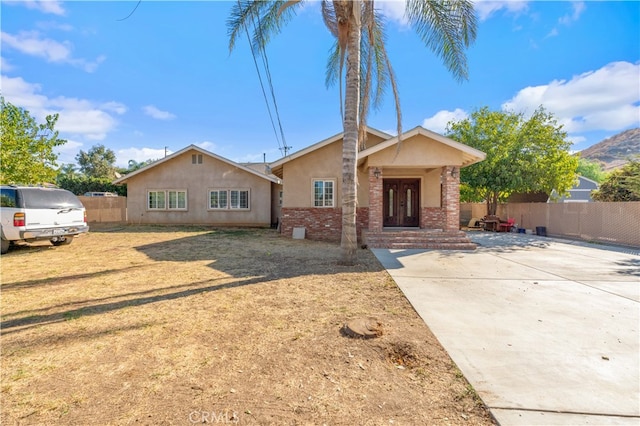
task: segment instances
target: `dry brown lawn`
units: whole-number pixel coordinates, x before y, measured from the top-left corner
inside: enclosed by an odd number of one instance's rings
[[[2,313],[1,424],[6,425],[109,425],[218,424],[437,425],[442,424],[491,425],[490,416],[462,375],[371,252],[360,249],[356,267],[338,265],[339,248],[333,244],[289,239],[267,229],[220,229],[201,227],[117,227],[94,229],[68,246],[54,248],[50,244],[20,245],[2,257],[1,309]],[[376,339],[353,339],[340,332],[347,320],[372,316],[382,323],[384,334]]]

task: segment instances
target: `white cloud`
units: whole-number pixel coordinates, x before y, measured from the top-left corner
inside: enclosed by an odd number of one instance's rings
[[[4,72],[11,71],[15,68],[8,62],[8,60],[1,56],[0,57],[0,69]]]
[[[217,146],[215,143],[208,141],[202,141],[204,142],[195,143],[195,145],[201,148],[211,152],[213,153]]]
[[[58,113],[59,117],[56,127],[61,133],[65,132],[77,135],[81,135],[89,139],[96,140],[104,139],[108,133],[116,127],[117,121],[109,112],[120,114],[126,112],[126,106],[117,102],[109,102],[98,104],[88,100],[61,96],[53,98],[49,98],[39,93],[41,89],[40,85],[26,82],[20,77],[13,78],[2,75],[1,80],[2,93],[6,100],[29,111],[38,121],[43,122],[46,115]]]
[[[94,61],[78,58],[74,58],[72,54],[73,46],[69,41],[60,42],[49,38],[44,38],[36,31],[23,31],[15,35],[3,32],[1,34],[2,44],[8,47],[28,55],[42,58],[51,63],[66,63],[76,67],[81,68],[90,73],[95,71],[99,65],[107,58],[103,55],[99,56]]]
[[[502,105],[503,109],[527,113],[531,113],[541,105],[554,114],[560,124],[564,124],[564,129],[570,133],[598,130],[616,131],[640,124],[640,63],[613,62],[597,70],[588,72],[575,76],[570,80],[555,80],[545,85],[527,87],[521,90],[511,99]]]
[[[110,101],[112,102],[107,102],[102,104],[101,107],[102,108],[120,115],[124,114],[127,110],[127,107],[123,104],[118,102]]]
[[[66,139],[67,141],[65,144],[54,148],[54,150],[58,155],[58,163],[75,163],[75,156],[77,155],[78,151],[83,145],[82,143],[71,139]]]
[[[447,124],[452,121],[459,121],[468,118],[468,113],[460,108],[458,108],[453,111],[442,110],[438,112],[433,116],[424,120],[423,125],[426,129],[442,134],[445,132]]]
[[[487,19],[495,13],[503,9],[510,13],[515,13],[515,14],[526,11],[528,8],[528,1],[515,1],[511,0],[503,1],[479,0],[475,2],[474,6],[479,17],[482,21]]]
[[[160,110],[155,105],[149,105],[142,108],[145,114],[155,119],[162,120],[171,120],[177,117],[175,115],[169,112]]]
[[[572,4],[572,13],[565,15],[559,19],[559,23],[566,25],[568,25],[578,20],[585,8],[585,3],[582,1],[573,1]]]
[[[376,8],[390,21],[394,21],[402,25],[407,25],[407,21],[405,15],[405,0],[382,0],[375,3]]]
[[[87,138],[93,140],[103,140],[106,136],[108,130],[115,128],[117,122],[113,117],[104,111],[93,108],[89,109],[77,110],[63,109],[61,112],[56,127],[60,132],[68,132],[74,134],[82,134]]]
[[[2,39],[2,43],[12,48],[21,52],[32,56],[36,56],[44,58],[49,62],[67,62],[71,57],[71,43],[67,41],[61,43],[51,39],[41,38],[39,33],[35,31],[23,31],[15,35],[3,32],[1,33]]]
[[[58,30],[68,32],[73,30],[74,29],[72,25],[68,24],[64,24],[54,21],[42,21],[35,23],[37,27],[43,30]]]
[[[585,137],[581,136],[568,136],[567,139],[568,140],[574,145],[584,142],[587,140]]]
[[[13,5],[21,5],[30,9],[34,9],[39,11],[43,13],[59,15],[65,15],[66,12],[62,6],[61,2],[56,0],[29,0],[11,1],[5,0],[2,4]]]
[[[149,160],[157,160],[165,157],[165,149],[145,148],[140,148],[130,147],[132,148],[121,149],[116,152],[117,159],[115,164],[119,167],[127,167],[129,160],[134,160],[137,162],[143,162]],[[170,155],[173,151],[167,150],[167,155]]]

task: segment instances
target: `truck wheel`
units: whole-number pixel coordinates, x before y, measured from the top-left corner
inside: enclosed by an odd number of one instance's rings
[[[51,241],[54,246],[58,246],[69,245],[73,240],[73,236],[67,236],[60,240],[55,241]]]
[[[1,240],[0,238],[1,244],[1,248],[0,252],[1,254],[5,254],[8,252],[10,245],[10,241],[3,238]]]

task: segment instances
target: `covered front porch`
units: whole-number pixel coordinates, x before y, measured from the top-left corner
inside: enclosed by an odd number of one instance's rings
[[[372,248],[406,248],[475,249],[476,245],[472,243],[464,232],[460,231],[460,168],[481,161],[484,157],[484,153],[423,128],[418,127],[404,134],[401,144],[394,138],[359,152],[359,176],[367,178],[367,190],[361,198],[368,201],[368,223],[361,231],[362,243]]]
[[[476,244],[472,243],[464,232],[459,230],[459,169],[455,166],[445,166],[428,170],[399,169],[369,166],[369,191],[368,228],[361,231],[362,244],[372,248],[388,248],[405,249],[418,248],[472,250],[476,248]],[[436,190],[439,193],[435,204],[434,199]]]

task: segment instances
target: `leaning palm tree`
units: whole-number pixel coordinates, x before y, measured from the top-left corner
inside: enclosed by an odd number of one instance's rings
[[[366,120],[371,100],[378,107],[385,88],[391,85],[396,105],[398,137],[402,135],[399,99],[393,71],[385,49],[384,21],[373,0],[322,0],[322,13],[325,24],[336,40],[335,47],[329,59],[327,81],[341,80],[346,62],[344,99],[340,105],[343,123],[342,218],[342,263],[353,264],[357,248],[356,217],[357,197],[357,152],[366,146]],[[430,49],[443,59],[445,65],[458,80],[467,79],[467,71],[465,49],[474,41],[476,34],[476,16],[470,0],[406,0],[406,19]],[[253,48],[264,49],[272,36],[278,33],[285,24],[295,16],[295,12],[302,4],[302,0],[286,1],[238,0],[232,9],[228,24],[231,51],[241,34],[253,28]],[[342,100],[342,84],[340,90]]]

